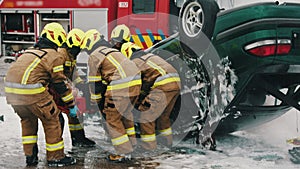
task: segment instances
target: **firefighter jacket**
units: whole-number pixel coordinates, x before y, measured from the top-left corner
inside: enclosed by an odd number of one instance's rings
[[[62,99],[69,107],[74,106],[74,98],[72,94],[72,90],[70,85],[67,81],[67,79],[63,72],[64,57],[60,54],[54,49],[37,49],[33,48],[27,50],[19,57],[17,61],[13,63],[7,72],[5,80],[5,87],[6,97],[8,104],[17,105],[28,105],[36,103],[45,98],[51,98],[48,88],[49,83],[54,84],[56,88]]]
[[[180,90],[181,87],[180,83],[180,79],[179,75],[174,67],[170,64],[160,57],[151,53],[150,53],[143,56],[136,58],[132,59],[136,64],[140,70],[142,75],[142,89],[141,87],[142,92],[143,92],[149,93],[149,91],[155,88],[164,91],[171,91]]]
[[[78,73],[78,71],[76,71],[76,59],[71,55],[69,53],[66,48],[58,48],[58,52],[64,56],[65,58],[64,69],[64,73],[67,77],[68,78],[76,84],[79,83],[83,82],[83,81],[80,77]]]
[[[95,91],[91,90],[91,100],[98,102],[101,100],[101,93],[106,89],[96,89],[100,86],[96,84],[102,84],[107,85],[105,95],[110,97],[115,96],[123,96],[125,97],[138,96],[140,91],[141,83],[141,79],[140,72],[135,63],[131,61],[120,52],[118,50],[101,46],[90,54],[88,62],[89,70],[89,74],[88,78],[91,89],[92,89],[91,85],[95,84]]]

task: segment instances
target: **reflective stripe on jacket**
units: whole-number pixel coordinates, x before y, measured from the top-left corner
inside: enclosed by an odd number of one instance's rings
[[[107,96],[123,96],[127,97],[139,95],[141,83],[141,79],[139,70],[135,64],[135,63],[131,61],[120,52],[114,49],[105,47],[100,47],[90,54],[88,62],[89,68],[89,77],[88,75],[89,82],[93,82],[102,81],[103,84],[107,84],[107,90],[105,94]],[[100,93],[90,93],[95,96],[99,96]]]
[[[149,91],[154,88],[156,88],[165,91],[169,91],[180,90],[181,87],[179,75],[174,67],[159,56],[150,53],[138,58],[133,59],[133,60],[136,64],[140,70],[143,78],[142,81],[143,85],[142,86],[142,90],[145,91]]]
[[[40,83],[34,84],[22,84],[9,82],[5,82],[5,91],[6,93],[19,94],[29,95],[34,94],[38,94],[43,92],[47,89]]]
[[[63,67],[64,61],[63,56],[59,54],[56,50],[52,49],[41,49],[43,50],[35,49],[27,49],[8,70],[5,79],[5,87],[6,97],[8,104],[19,105],[27,105],[35,103],[40,101],[41,99],[50,97],[48,90],[46,90],[50,81],[54,83],[60,83],[67,80],[66,76],[63,73]],[[70,88],[62,97],[68,96],[72,91]]]

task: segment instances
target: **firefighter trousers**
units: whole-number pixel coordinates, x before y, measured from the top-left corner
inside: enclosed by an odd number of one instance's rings
[[[29,105],[12,105],[15,111],[21,119],[22,135],[22,140],[25,156],[30,156],[34,153],[32,151],[34,146],[37,145],[38,118],[41,120],[44,130],[46,142],[46,146],[47,158],[48,161],[57,160],[64,158],[65,154],[64,153],[64,144],[62,136],[61,125],[59,118],[60,110],[56,107],[55,103],[52,99],[46,98],[35,104]]]
[[[68,119],[68,123],[71,136],[71,138],[80,139],[81,139],[85,138],[85,134],[84,129],[79,120],[78,117],[72,117],[68,114],[67,113]]]
[[[163,145],[170,147],[172,146],[172,132],[170,118],[171,113],[177,99],[180,93],[180,90],[175,91],[169,91],[165,92],[158,89],[154,89],[144,100],[139,108],[141,112],[140,111],[140,116],[138,121],[140,126],[141,134],[141,145],[144,149],[148,150],[152,150],[156,149],[157,145],[157,139],[159,136],[159,139]],[[158,136],[156,136],[156,128],[158,131]]]
[[[137,98],[136,96],[130,97],[124,97],[119,96],[115,97],[105,97],[105,100],[103,112],[105,114],[107,127],[112,143],[115,149],[118,154],[124,154],[131,153],[133,150],[133,146],[136,145],[136,139],[134,125],[134,121],[132,111],[134,103],[135,102]]]

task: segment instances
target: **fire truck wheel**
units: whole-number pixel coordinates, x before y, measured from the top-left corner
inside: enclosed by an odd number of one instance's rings
[[[183,5],[180,11],[179,16],[179,29],[181,45],[184,51],[188,53],[203,53],[205,49],[209,46],[211,39],[213,35],[216,18],[219,11],[219,7],[215,0],[187,0]]]

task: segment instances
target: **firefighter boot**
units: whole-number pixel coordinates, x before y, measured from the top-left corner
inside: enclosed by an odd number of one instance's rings
[[[71,131],[72,146],[79,147],[91,147],[95,146],[96,143],[93,141],[85,137],[85,135],[84,130],[77,130],[75,131]]]
[[[59,160],[48,161],[48,166],[51,167],[61,167],[65,166],[72,165],[76,164],[76,159],[73,159],[75,158],[65,156],[65,157]]]
[[[26,156],[26,162],[27,166],[36,166],[38,163],[38,155],[37,157],[38,153],[38,149],[37,144],[35,144],[32,150],[32,155],[30,156]]]
[[[115,154],[111,154],[109,155],[108,155],[107,159],[112,162],[119,163],[127,162],[131,160],[131,154],[125,154],[119,155]]]

